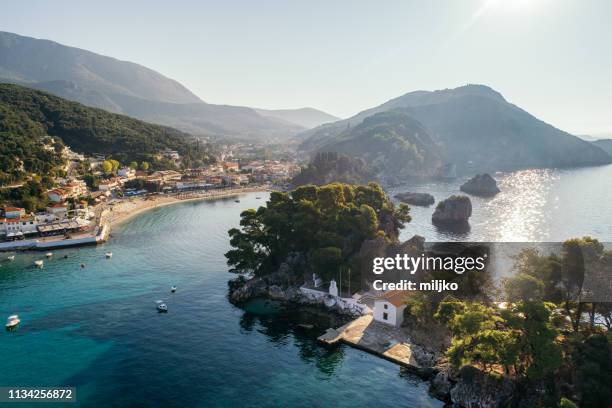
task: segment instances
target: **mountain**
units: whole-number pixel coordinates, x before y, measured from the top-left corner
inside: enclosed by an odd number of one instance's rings
[[[612,156],[612,139],[601,139],[592,142],[594,145],[600,148],[606,152],[611,156]]]
[[[338,121],[339,118],[322,111],[313,108],[305,107],[307,108],[291,109],[285,109],[271,110],[254,108],[256,112],[265,117],[274,118],[308,129],[314,128],[323,124]]]
[[[123,94],[146,99],[174,103],[189,103],[202,102],[199,98],[179,83],[143,66],[130,62],[122,61],[77,48],[69,47],[50,41],[31,38],[0,31],[0,76],[20,82],[31,83],[61,80],[72,82],[86,89],[103,93],[112,93]]]
[[[31,38],[0,31],[0,82],[8,82],[46,91],[67,99],[111,112],[124,114],[154,123],[171,126],[196,135],[228,137],[258,141],[272,141],[285,140],[306,128],[277,117],[261,115],[251,108],[222,105],[207,104],[179,83],[143,66],[72,47],[65,46],[52,41]]]
[[[562,131],[538,119],[516,106],[506,101],[501,94],[484,85],[468,85],[462,87],[431,92],[423,91],[412,92],[391,100],[379,106],[362,112],[348,119],[329,124],[307,131],[302,135],[305,139],[301,146],[302,151],[319,151],[335,145],[344,138],[342,134],[349,128],[358,125],[379,112],[400,112],[421,123],[438,147],[437,152],[443,162],[456,164],[459,173],[468,173],[536,167],[567,167],[604,164],[612,162],[612,158],[601,149],[570,134]]]
[[[149,161],[153,166],[162,167],[164,163],[156,158],[160,151],[166,149],[176,150],[183,156],[191,160],[207,160],[207,151],[192,136],[171,128],[148,123],[122,115],[110,113],[100,109],[91,108],[47,93],[12,84],[0,84],[0,134],[2,141],[0,152],[0,173],[14,173],[17,167],[14,163],[23,163],[23,167],[26,172],[34,172],[49,171],[43,165],[46,160],[52,160],[44,146],[51,135],[77,152],[90,155],[102,154],[118,160],[125,164],[134,161]]]

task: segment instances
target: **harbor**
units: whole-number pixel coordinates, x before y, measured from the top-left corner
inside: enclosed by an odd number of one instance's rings
[[[124,222],[129,219],[146,211],[174,204],[192,201],[211,200],[227,197],[232,197],[247,193],[268,191],[266,187],[257,186],[244,187],[194,191],[172,194],[160,194],[145,196],[121,198],[99,204],[93,209],[96,223],[85,231],[78,231],[70,234],[66,233],[73,226],[75,230],[78,226],[76,221],[66,220],[38,227],[40,234],[45,236],[10,241],[0,242],[0,251],[37,250],[44,250],[92,245],[96,245],[106,242],[110,236],[112,227]],[[59,235],[47,235],[55,232]]]

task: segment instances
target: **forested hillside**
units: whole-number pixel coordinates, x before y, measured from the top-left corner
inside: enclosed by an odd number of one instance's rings
[[[197,143],[190,135],[171,128],[147,123],[121,115],[109,113],[99,109],[90,108],[43,92],[11,84],[0,84],[0,133],[2,137],[0,170],[6,180],[19,177],[19,171],[41,173],[46,172],[58,162],[57,154],[45,147],[45,135],[57,138],[55,144],[62,142],[77,152],[88,154],[99,154],[110,156],[123,163],[134,161],[148,161],[154,163],[156,154],[166,148],[176,150],[190,162],[208,161],[207,147]]]

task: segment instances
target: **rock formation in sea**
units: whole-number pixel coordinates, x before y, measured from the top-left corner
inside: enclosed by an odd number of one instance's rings
[[[422,206],[428,206],[434,204],[435,200],[431,194],[425,193],[403,192],[405,193],[399,193],[394,196],[402,202],[413,205]]]
[[[442,226],[447,225],[467,224],[472,212],[471,200],[466,196],[454,195],[444,200],[439,202],[432,216],[432,223]]]
[[[488,197],[493,196],[500,192],[495,179],[487,173],[479,174],[475,176],[462,185],[461,184],[460,190],[466,193],[471,194],[477,196]]]

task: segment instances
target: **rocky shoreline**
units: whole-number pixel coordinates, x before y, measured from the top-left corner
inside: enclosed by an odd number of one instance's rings
[[[502,406],[509,401],[516,387],[512,381],[495,377],[474,367],[464,367],[459,370],[453,369],[444,357],[440,357],[440,353],[415,344],[414,346],[415,358],[422,367],[409,367],[408,370],[429,383],[429,394],[446,403],[446,407],[477,407],[490,408]],[[323,306],[320,302],[311,300],[299,291],[300,283],[290,281],[289,274],[282,270],[264,277],[246,278],[241,276],[228,282],[228,298],[231,303],[239,305],[257,298],[263,298],[278,301],[294,307],[315,307],[323,312],[344,320],[355,317],[351,312],[335,307],[330,308]]]

